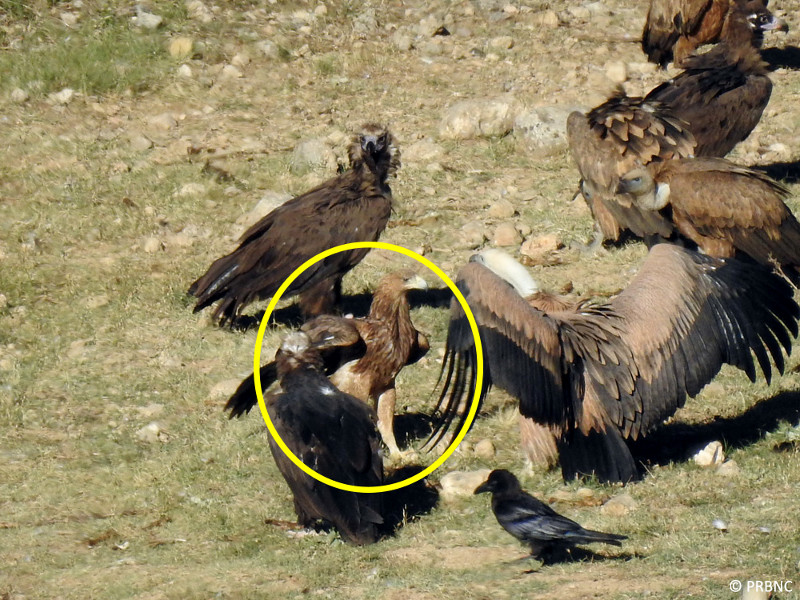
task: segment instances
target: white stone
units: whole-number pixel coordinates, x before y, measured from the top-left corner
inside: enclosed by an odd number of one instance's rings
[[[620,61],[611,61],[606,66],[606,75],[612,82],[620,84],[625,82],[628,78],[627,67],[625,63]]]
[[[475,445],[473,450],[475,454],[481,458],[486,459],[491,459],[495,457],[496,451],[495,447],[492,441],[488,439],[481,440]]]
[[[498,136],[507,134],[512,128],[515,120],[521,108],[519,102],[511,96],[505,96],[496,98],[476,100],[468,100],[457,103],[446,109],[439,126],[439,136],[445,139],[468,139],[480,136]]]
[[[532,150],[552,153],[567,148],[566,127],[567,116],[577,108],[573,106],[553,105],[539,107],[517,116],[513,124],[514,136],[520,139]]]
[[[57,104],[64,105],[69,104],[74,97],[75,93],[71,88],[65,88],[57,92],[53,93],[48,96],[51,101]]]
[[[242,71],[237,67],[231,64],[223,66],[221,73],[221,77],[225,79],[237,79],[243,77]]]
[[[693,457],[695,463],[700,466],[708,466],[721,465],[725,460],[725,454],[721,442],[717,441],[712,441],[696,453]]]
[[[631,495],[627,493],[623,493],[608,500],[600,509],[601,514],[611,516],[624,516],[636,509],[638,504]]]
[[[175,58],[183,58],[190,55],[193,49],[193,41],[191,38],[184,36],[179,36],[171,39],[168,48],[169,55]]]
[[[21,88],[16,88],[11,92],[10,97],[11,101],[17,103],[22,103],[26,102],[29,98],[29,93]]]
[[[137,6],[136,9],[137,14],[132,19],[135,25],[144,29],[152,30],[158,28],[163,21],[163,17],[150,12],[145,9],[141,6]]]
[[[135,434],[135,437],[140,441],[147,443],[156,443],[169,441],[166,433],[158,422],[152,422],[138,430]]]
[[[441,488],[441,496],[443,500],[448,501],[473,495],[476,488],[486,481],[491,470],[489,469],[481,469],[476,471],[453,471],[443,476],[440,482]]]
[[[501,36],[490,39],[488,44],[490,48],[504,50],[511,49],[514,45],[514,39],[510,36]]]
[[[513,222],[506,221],[499,224],[495,229],[492,240],[494,245],[500,247],[506,247],[518,245],[522,240],[522,239]]]
[[[182,64],[176,71],[178,76],[185,78],[193,78],[193,72],[190,66],[186,64]]]
[[[153,236],[146,238],[143,244],[143,250],[147,253],[151,254],[163,249],[163,245],[160,239],[156,237]]]

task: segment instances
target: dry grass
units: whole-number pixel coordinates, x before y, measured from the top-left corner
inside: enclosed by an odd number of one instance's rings
[[[0,83],[0,138],[6,158],[0,164],[0,420],[0,598],[246,598],[318,596],[333,598],[447,598],[455,592],[467,598],[731,598],[729,579],[798,579],[797,511],[799,374],[791,372],[768,387],[729,369],[679,413],[659,440],[666,446],[720,438],[741,470],[728,478],[683,461],[656,466],[643,482],[627,487],[638,507],[624,518],[601,514],[597,508],[561,503],[556,508],[590,527],[624,533],[631,538],[620,551],[599,549],[599,560],[552,566],[527,575],[530,565],[512,562],[524,552],[494,521],[484,496],[441,505],[373,547],[352,549],[333,536],[293,539],[264,520],[293,519],[290,496],[266,449],[264,426],[256,416],[229,423],[221,411],[225,388],[249,373],[255,334],[220,331],[192,312],[184,289],[213,259],[231,248],[236,222],[268,190],[297,193],[330,174],[322,169],[300,177],[289,172],[291,149],[299,139],[350,131],[366,118],[390,122],[403,147],[435,133],[443,108],[461,97],[487,97],[509,90],[527,104],[593,104],[604,95],[603,64],[608,60],[643,61],[635,44],[605,41],[640,27],[643,9],[610,0],[609,30],[600,35],[582,18],[551,30],[535,24],[543,2],[520,3],[533,9],[496,22],[466,1],[446,5],[330,2],[307,35],[286,16],[298,8],[290,4],[228,3],[207,26],[190,18],[182,3],[152,2],[152,9],[166,17],[164,28],[148,34],[131,30],[127,14],[100,0],[86,1],[78,29],[67,30],[57,16],[67,3],[3,3],[1,70],[17,75]],[[532,157],[516,139],[506,138],[443,143],[442,170],[406,163],[395,184],[397,224],[382,239],[412,248],[431,247],[427,255],[452,276],[471,251],[456,242],[458,228],[470,220],[495,225],[485,209],[503,194],[517,206],[516,221],[539,233],[556,232],[566,244],[588,238],[591,220],[582,202],[570,202],[577,176],[565,151]],[[492,439],[499,453],[489,462],[464,447],[444,470],[502,466],[523,474],[524,486],[545,496],[580,486],[562,483],[558,474],[525,471],[509,402],[498,392],[467,440]],[[559,265],[533,268],[534,276],[555,290],[572,280],[576,293],[609,294],[623,286],[646,251],[633,244],[591,256],[567,249]],[[767,149],[778,140],[794,149],[797,138],[797,71],[777,71],[770,115],[735,157],[745,162],[771,163]],[[413,316],[435,342],[430,356],[400,376],[400,401],[410,412],[430,408],[447,318],[444,308],[422,307]],[[400,52],[389,41],[391,25],[412,27],[431,12],[450,15],[472,35],[442,39],[443,53]],[[99,78],[100,83],[72,84],[77,62],[53,62],[70,43],[91,51],[91,72],[103,73],[114,55],[143,70]],[[187,60],[195,76],[181,80],[164,48],[178,32],[204,44],[198,58]],[[345,280],[349,292],[363,292],[397,261],[375,253]],[[493,64],[469,52],[506,33],[516,39],[513,50]],[[55,65],[65,79],[31,89],[31,101],[21,105],[7,100],[11,88],[49,79]],[[241,80],[221,81],[218,68],[243,51],[252,57]],[[50,104],[43,94],[70,84],[81,94],[66,107]],[[357,17],[374,7],[382,28],[375,34],[359,34]],[[222,182],[202,169],[211,150],[234,179]],[[142,443],[135,433],[154,420],[164,429],[163,442]],[[277,61],[268,61],[254,45],[268,37],[284,49]],[[167,111],[176,117],[177,127],[159,130],[149,119]],[[653,85],[661,74],[632,74],[631,87]],[[154,142],[153,149],[137,150],[130,140],[141,133]],[[588,483],[597,496],[617,495],[621,489]],[[268,332],[264,354],[275,349],[281,329]],[[726,535],[710,526],[716,517],[729,523]],[[152,238],[160,244],[154,253],[143,249]],[[798,212],[797,185],[789,204]],[[189,182],[202,187],[186,194]]]

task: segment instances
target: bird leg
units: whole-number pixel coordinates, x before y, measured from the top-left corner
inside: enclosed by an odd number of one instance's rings
[[[548,470],[558,463],[558,452],[556,438],[552,431],[547,427],[539,424],[532,419],[520,415],[519,421],[521,444],[524,454],[534,467],[540,467]]]
[[[378,397],[376,410],[378,419],[377,427],[383,441],[389,451],[389,458],[401,460],[414,453],[413,450],[405,452],[400,450],[395,437],[393,428],[396,403],[396,388],[392,387],[385,391]]]

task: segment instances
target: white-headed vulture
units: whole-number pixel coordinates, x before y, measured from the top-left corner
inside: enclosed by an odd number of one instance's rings
[[[192,284],[187,292],[197,298],[195,312],[219,301],[212,315],[222,324],[233,321],[247,305],[254,301],[272,297],[284,281],[303,263],[319,253],[341,244],[365,241],[376,241],[385,228],[391,213],[392,199],[387,179],[400,165],[400,155],[391,133],[384,127],[366,124],[349,149],[350,169],[275,209],[242,234],[239,247],[230,254],[215,261],[204,275]],[[285,297],[299,295],[300,309],[306,317],[330,312],[339,298],[342,277],[363,259],[368,249],[359,249],[334,254],[308,269],[288,287]]]
[[[642,36],[642,48],[649,60],[664,67],[672,60],[679,66],[701,45],[721,41],[731,40],[736,41],[736,32],[730,31],[728,26],[732,17],[738,12],[746,16],[758,33],[749,42],[755,47],[761,47],[764,30],[788,30],[785,22],[773,16],[767,8],[768,0],[651,0]]]
[[[624,198],[614,198],[621,175],[641,165],[692,156],[696,143],[687,123],[674,116],[668,107],[662,103],[618,93],[586,114],[576,111],[570,114],[567,121],[567,136],[571,153],[581,175],[581,194],[589,206],[599,230],[598,239],[617,241],[622,230],[639,228],[651,231],[663,238],[671,237],[672,228],[668,220],[659,215],[644,212]]]
[[[560,559],[575,546],[593,543],[603,543],[619,546],[627,536],[590,530],[584,528],[576,522],[558,513],[549,506],[523,490],[517,477],[505,469],[496,469],[489,474],[487,481],[474,490],[474,494],[490,492],[492,510],[498,522],[507,532],[530,547],[532,557],[541,560],[546,564]]]
[[[318,473],[341,483],[364,486],[375,486],[383,484],[383,470],[379,436],[375,426],[375,413],[371,408],[356,398],[337,389],[324,374],[322,358],[307,335],[302,332],[293,332],[286,337],[276,355],[276,367],[281,390],[265,399],[270,418],[282,440],[301,461]],[[345,541],[359,545],[373,543],[379,539],[379,526],[383,523],[381,494],[347,492],[319,482],[299,469],[270,437],[270,448],[278,468],[292,491],[299,525],[312,528],[320,522],[335,527]]]
[[[745,255],[762,264],[777,267],[796,284],[800,281],[800,224],[783,200],[788,196],[788,190],[764,174],[718,158],[696,158],[668,161],[634,169],[620,178],[617,197],[626,197],[643,211],[667,215],[680,235],[694,243],[706,254],[721,258]],[[633,231],[639,235],[645,236],[653,231]]]
[[[383,277],[375,290],[368,316],[361,318],[349,318],[331,315],[321,315],[305,323],[301,328],[308,336],[323,358],[325,372],[337,388],[364,401],[374,401],[377,411],[379,431],[392,457],[401,454],[394,436],[393,425],[396,397],[395,378],[403,367],[416,361],[426,353],[429,347],[427,338],[415,328],[411,319],[407,292],[413,289],[427,289],[427,284],[423,278],[411,272],[394,272]],[[226,405],[231,417],[243,415],[257,404],[253,374],[243,381]],[[262,385],[265,389],[278,378],[275,361],[261,367],[260,373]]]
[[[627,481],[639,478],[638,469],[625,440],[635,440],[660,424],[713,379],[724,363],[738,367],[755,381],[757,364],[768,382],[772,375],[770,356],[778,372],[785,370],[782,349],[790,353],[800,313],[788,281],[761,266],[730,259],[717,259],[669,244],[654,245],[636,276],[620,294],[604,304],[581,303],[569,310],[543,311],[532,306],[527,297],[535,284],[514,259],[496,249],[476,254],[459,273],[457,283],[474,314],[483,341],[486,387],[481,393],[482,400],[491,385],[497,385],[519,400],[520,413],[548,428],[557,441],[564,479],[593,474],[603,481]],[[467,320],[459,304],[453,301],[444,362],[445,383],[440,398],[441,420],[434,435],[439,435],[466,416],[462,407],[475,389],[475,347]]]

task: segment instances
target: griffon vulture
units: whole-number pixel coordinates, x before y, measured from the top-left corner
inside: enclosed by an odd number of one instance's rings
[[[667,239],[673,233],[670,223],[660,215],[642,211],[624,198],[614,198],[620,176],[641,165],[690,156],[694,154],[695,140],[686,123],[673,115],[668,106],[659,102],[626,96],[622,91],[586,114],[576,111],[570,114],[567,121],[567,134],[570,150],[581,176],[581,194],[589,206],[599,230],[595,242],[603,240],[618,240],[623,229],[645,229]]]
[[[696,141],[695,156],[724,156],[749,135],[758,123],[771,95],[772,84],[767,71],[767,65],[750,40],[759,36],[765,26],[761,13],[748,14],[740,7],[732,8],[723,30],[729,33],[721,42],[707,53],[688,57],[681,65],[686,69],[674,78],[660,85],[647,94],[645,100],[660,102],[669,107],[673,115],[686,122]]]
[[[723,364],[735,365],[755,381],[757,364],[769,383],[772,375],[770,356],[778,372],[785,370],[781,347],[789,354],[800,314],[791,287],[784,279],[759,265],[709,257],[667,243],[654,246],[633,280],[618,296],[603,304],[580,304],[571,310],[546,312],[532,307],[526,298],[535,283],[512,257],[494,249],[475,255],[459,273],[457,282],[476,318],[484,349],[485,379],[482,400],[491,385],[498,385],[519,400],[520,413],[548,428],[557,441],[564,479],[593,473],[602,481],[627,481],[639,478],[637,466],[625,441],[645,435],[700,391],[715,376]],[[453,301],[444,362],[445,383],[440,398],[441,419],[433,436],[444,434],[456,420],[463,424],[466,401],[475,389],[475,347],[466,318],[459,304]]]
[[[337,388],[364,401],[373,401],[376,405],[379,431],[392,457],[401,455],[393,432],[393,423],[396,400],[395,378],[403,367],[416,361],[426,353],[429,347],[427,338],[415,328],[411,320],[407,294],[410,289],[427,289],[427,283],[418,275],[408,272],[398,272],[385,275],[376,287],[368,316],[361,318],[348,318],[331,315],[321,315],[305,323],[301,328],[308,336],[323,358],[324,372]],[[242,382],[225,406],[231,418],[241,416],[257,404],[254,377],[251,375]],[[276,362],[271,362],[260,369],[262,386],[266,388],[277,379]]]
[[[276,367],[281,390],[265,399],[270,417],[279,436],[298,458],[317,472],[336,481],[352,485],[374,486],[383,484],[383,468],[374,411],[358,399],[337,389],[323,373],[323,361],[308,336],[302,332],[293,332],[286,337],[276,355]],[[376,542],[379,536],[378,526],[383,523],[381,494],[348,492],[320,483],[299,469],[282,451],[270,435],[270,448],[278,468],[292,491],[299,525],[312,528],[320,521],[335,527],[346,541],[358,545]]]
[[[340,244],[364,241],[376,241],[385,228],[391,212],[392,200],[387,178],[400,166],[399,153],[391,133],[384,127],[366,124],[349,149],[350,169],[336,177],[276,208],[244,233],[236,250],[214,262],[205,275],[192,284],[187,292],[197,298],[195,313],[219,300],[213,315],[220,323],[233,322],[243,308],[255,300],[270,298],[295,269],[317,254]],[[327,258],[308,269],[292,283],[284,296],[300,295],[300,309],[306,317],[330,312],[338,300],[343,276],[364,258],[368,250],[360,249],[338,253]]]
[[[603,543],[619,546],[627,536],[596,531],[586,529],[577,523],[558,513],[549,506],[523,490],[517,477],[505,469],[491,471],[486,482],[475,489],[474,494],[490,492],[492,510],[499,524],[509,533],[520,541],[530,546],[531,557],[541,560],[546,564],[557,560],[575,546],[592,543]]]
[[[788,195],[788,190],[764,174],[717,158],[695,158],[648,164],[645,168],[636,168],[621,177],[617,191],[623,197],[630,198],[639,209],[668,216],[678,232],[693,242],[706,254],[717,257],[732,257],[738,252],[747,255],[761,264],[779,267],[794,283],[800,282],[800,224],[783,201]],[[653,231],[634,231],[641,236]]]
[[[729,25],[731,18],[738,12],[746,17],[757,30],[757,35],[744,37],[740,40],[759,48],[763,40],[763,31],[775,29],[787,31],[786,23],[773,16],[767,8],[767,0],[651,0],[642,37],[642,48],[649,60],[664,67],[672,60],[679,66],[701,45],[721,41],[739,42],[741,33],[730,29]]]

